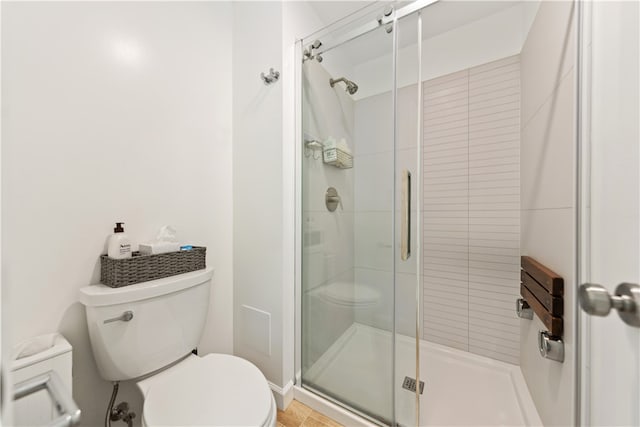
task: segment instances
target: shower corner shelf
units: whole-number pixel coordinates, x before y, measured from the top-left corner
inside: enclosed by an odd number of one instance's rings
[[[341,169],[348,169],[353,167],[353,156],[346,152],[337,148],[331,148],[323,151],[323,159],[324,163]]]

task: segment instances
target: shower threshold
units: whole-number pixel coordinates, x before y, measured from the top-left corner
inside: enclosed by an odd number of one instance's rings
[[[420,380],[425,382],[424,394],[420,395],[420,426],[505,426],[525,426],[542,425],[521,372],[518,366],[426,341],[420,340]],[[296,398],[320,411],[326,411],[347,425],[355,425],[356,418],[349,419],[347,412],[325,399],[306,395],[319,390],[321,396],[336,395],[332,391],[338,391],[354,408],[383,408],[390,405],[391,394],[390,390],[392,354],[389,344],[392,340],[390,332],[354,322],[344,333],[304,374],[304,384],[313,384],[311,392],[298,387],[296,391]],[[409,336],[397,335],[396,340],[397,350],[396,418],[399,425],[415,425],[415,394],[402,388],[404,376],[415,377],[415,340]],[[360,419],[359,425],[370,425],[371,420]],[[377,351],[372,358],[371,348],[389,350]],[[386,394],[379,390],[389,390]]]

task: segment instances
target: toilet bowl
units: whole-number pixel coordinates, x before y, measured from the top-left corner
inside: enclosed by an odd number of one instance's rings
[[[192,354],[200,339],[208,313],[210,286],[213,270],[208,269],[119,288],[112,288],[102,285],[87,286],[80,290],[80,302],[86,306],[86,315],[93,352],[101,376],[108,381],[134,380],[144,398],[141,420],[143,426],[275,426],[277,411],[274,398],[266,379],[260,370],[250,362],[235,356],[223,354],[208,354],[202,357]]]
[[[273,395],[262,373],[251,363],[238,357],[222,354],[209,354],[203,357],[192,355],[163,372],[137,382],[138,387],[144,397],[142,420],[142,426],[206,426],[259,426],[272,427],[276,425],[276,407]]]

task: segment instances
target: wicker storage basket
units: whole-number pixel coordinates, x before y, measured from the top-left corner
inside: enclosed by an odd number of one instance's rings
[[[113,259],[101,254],[101,283],[115,288],[189,272],[206,268],[205,260],[206,256],[206,247],[194,247],[190,250],[149,255],[142,255],[138,252],[134,252],[132,258],[120,259]]]

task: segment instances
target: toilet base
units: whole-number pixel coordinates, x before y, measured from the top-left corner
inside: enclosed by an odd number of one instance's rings
[[[272,410],[271,415],[268,421],[264,426],[259,426],[262,427],[276,427],[277,423],[277,408],[275,400],[273,396],[272,397]],[[141,426],[144,427],[152,427],[147,425],[145,421],[144,414],[142,414],[141,421]]]

